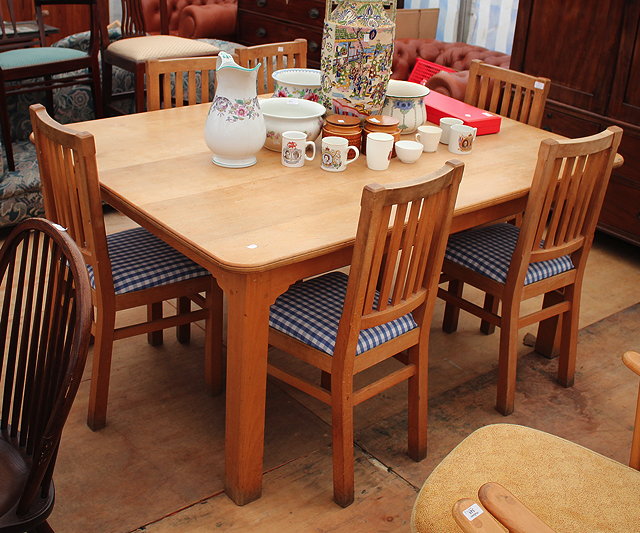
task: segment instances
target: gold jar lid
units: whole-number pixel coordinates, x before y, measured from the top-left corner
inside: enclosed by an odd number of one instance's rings
[[[325,127],[329,130],[337,132],[350,133],[357,133],[361,132],[361,123],[359,118],[351,116],[334,114],[326,117],[326,122]]]

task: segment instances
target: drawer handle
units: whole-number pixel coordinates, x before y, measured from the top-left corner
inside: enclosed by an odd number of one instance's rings
[[[319,18],[320,16],[320,10],[317,8],[313,8],[309,10],[308,13],[309,18],[314,19],[314,20]]]
[[[257,29],[256,32],[257,37],[263,38],[267,36],[267,31],[265,28],[261,27]]]
[[[256,5],[261,8],[266,6],[267,4],[267,0],[256,0]]]
[[[310,41],[308,44],[308,48],[310,52],[316,52],[319,48],[319,47],[318,43],[314,41]]]

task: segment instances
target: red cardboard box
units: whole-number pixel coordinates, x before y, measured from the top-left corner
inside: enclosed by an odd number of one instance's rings
[[[458,100],[431,90],[428,95],[424,97],[427,114],[427,120],[432,123],[437,125],[442,117],[454,117],[463,120],[465,124],[477,128],[477,135],[496,133],[500,131],[501,120],[500,116],[475,107]]]

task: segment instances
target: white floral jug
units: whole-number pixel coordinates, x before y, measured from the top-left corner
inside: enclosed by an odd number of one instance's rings
[[[244,168],[256,163],[256,153],[263,147],[266,137],[266,127],[257,96],[257,74],[260,64],[250,69],[237,65],[230,54],[220,51],[216,66],[216,84],[215,95],[210,108],[205,125],[205,142],[214,155],[212,161],[217,165],[230,168]]]

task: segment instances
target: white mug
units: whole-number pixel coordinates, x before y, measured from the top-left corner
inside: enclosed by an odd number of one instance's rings
[[[347,164],[350,164],[359,158],[360,153],[357,147],[349,145],[346,138],[334,136],[322,137],[321,160],[321,169],[333,172],[345,171]],[[352,160],[348,160],[348,154],[349,150],[353,150],[355,155]]]
[[[442,135],[442,128],[435,126],[424,125],[419,127],[416,136],[416,141],[420,142],[423,146],[423,152],[435,152]]]
[[[303,167],[305,159],[309,161],[314,160],[316,147],[314,141],[306,141],[307,137],[306,133],[298,131],[286,131],[282,133],[282,138],[281,161],[284,166],[289,167]],[[312,149],[311,156],[306,153],[309,146]]]
[[[440,142],[444,144],[449,144],[449,140],[450,130],[453,125],[463,125],[463,120],[452,117],[445,117],[440,120],[440,125],[442,132]]]
[[[389,134],[381,132],[375,132],[367,134],[366,145],[366,161],[369,169],[382,171],[387,169],[392,156],[392,152],[394,145],[394,137]]]
[[[477,132],[477,128],[465,125],[455,125],[451,127],[450,134],[448,150],[455,154],[467,154],[471,152]]]

